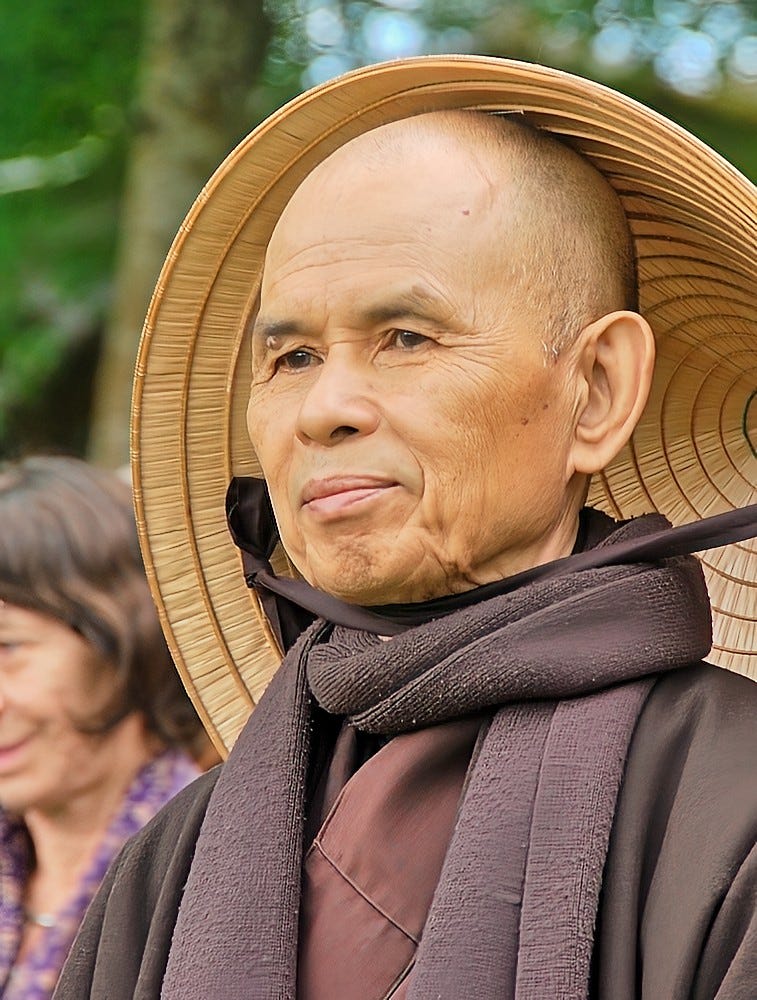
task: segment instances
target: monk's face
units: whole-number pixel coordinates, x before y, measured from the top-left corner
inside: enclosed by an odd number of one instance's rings
[[[481,155],[444,136],[403,137],[400,124],[397,145],[378,150],[370,136],[355,140],[324,163],[303,183],[280,220],[267,253],[253,348],[253,382],[248,413],[249,433],[268,483],[284,547],[308,583],[360,605],[415,601],[471,588],[569,552],[575,533],[575,509],[568,503],[573,477],[569,458],[574,406],[563,359],[547,359],[541,316],[527,309],[513,291],[514,277],[530,264],[518,256],[518,185]]]

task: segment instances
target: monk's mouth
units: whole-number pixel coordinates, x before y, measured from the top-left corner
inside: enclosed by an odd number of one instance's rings
[[[352,477],[346,477],[337,479],[314,481],[308,483],[303,491],[302,507],[311,514],[319,516],[336,516],[384,497],[389,491],[398,488],[399,484],[393,481]]]

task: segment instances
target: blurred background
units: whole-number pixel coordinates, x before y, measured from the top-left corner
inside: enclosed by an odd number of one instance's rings
[[[31,0],[3,4],[0,14],[0,457],[12,457],[31,451],[65,451],[115,468],[127,461],[129,404],[134,356],[150,294],[175,231],[205,180],[239,139],[272,110],[303,89],[364,63],[420,53],[469,52],[509,56],[553,65],[605,82],[670,116],[717,149],[754,180],[757,176],[757,0],[585,0],[382,0],[107,0]]]

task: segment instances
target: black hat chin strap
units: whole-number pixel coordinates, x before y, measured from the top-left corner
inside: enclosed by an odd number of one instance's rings
[[[278,577],[271,566],[270,558],[279,540],[278,530],[265,480],[253,477],[233,477],[226,494],[226,516],[232,539],[241,551],[244,576],[248,587],[255,589],[274,633],[283,651],[287,651],[304,629],[318,617],[337,623],[379,634],[391,636],[404,631],[404,627],[395,624],[366,609],[342,601],[300,580]]]
[[[447,598],[415,604],[385,606],[378,610],[350,604],[311,586],[304,581],[276,576],[269,560],[279,539],[274,515],[265,481],[255,477],[234,477],[230,483],[226,498],[226,515],[232,539],[241,551],[245,581],[257,593],[272,629],[284,651],[289,649],[303,630],[318,617],[334,623],[385,636],[397,635],[409,628],[481,601],[513,591],[528,583],[604,566],[638,562],[656,562],[757,537],[757,503],[677,527],[666,527],[642,537],[600,546],[540,565],[501,580]]]

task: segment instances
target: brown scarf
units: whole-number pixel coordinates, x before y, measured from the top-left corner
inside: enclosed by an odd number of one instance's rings
[[[600,566],[540,581],[409,630],[389,642],[364,644],[337,659],[323,653],[331,625],[318,621],[289,653],[239,739],[212,794],[179,913],[162,992],[164,1000],[295,998],[297,934],[308,764],[320,741],[311,699],[365,731],[390,735],[490,708],[499,708],[472,762],[458,818],[418,953],[411,997],[450,1000],[461,997],[578,1000],[587,996],[594,924],[605,855],[627,749],[637,717],[655,674],[681,667],[706,655],[711,645],[709,602],[698,562],[687,556],[657,562]],[[658,530],[664,522],[650,515],[617,529],[606,543],[622,542]]]

